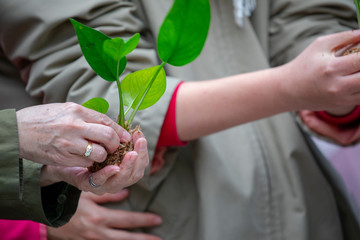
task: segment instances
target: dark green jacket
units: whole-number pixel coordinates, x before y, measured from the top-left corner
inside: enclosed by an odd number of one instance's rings
[[[7,219],[25,219],[43,223],[52,226],[60,226],[66,223],[74,213],[76,209],[80,191],[74,187],[64,183],[59,183],[43,188],[40,187],[40,172],[42,165],[23,159],[19,159],[19,155],[18,136],[16,114],[14,109],[9,109],[0,111],[0,198],[0,218]]]

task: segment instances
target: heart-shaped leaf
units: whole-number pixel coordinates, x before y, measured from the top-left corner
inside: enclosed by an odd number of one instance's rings
[[[109,37],[99,31],[85,25],[84,25],[73,19],[69,19],[73,25],[78,38],[79,43],[83,54],[88,63],[91,67],[99,76],[108,81],[116,81],[112,72],[104,61],[102,55],[103,49],[103,45],[104,41],[110,39]]]
[[[175,66],[182,66],[187,64],[194,60],[201,52],[206,40],[210,23],[211,14],[210,13],[210,5],[208,0],[175,0],[174,4],[163,22],[159,32],[157,45],[159,57],[162,61]]]
[[[82,104],[82,106],[83,106],[101,113],[106,114],[108,110],[109,106],[109,104],[105,99],[101,98],[93,98]]]
[[[166,77],[164,69],[161,67],[159,70],[159,66],[156,66],[134,72],[126,76],[121,83],[123,94],[124,105],[134,108],[140,103],[138,110],[146,109],[156,103],[161,97],[164,93],[166,88]],[[158,74],[154,80],[153,78],[158,70]],[[153,79],[152,85],[148,84],[150,84]],[[145,97],[141,100],[144,95]]]

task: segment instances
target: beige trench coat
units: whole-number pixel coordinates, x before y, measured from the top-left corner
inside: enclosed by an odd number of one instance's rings
[[[291,114],[285,113],[267,119],[226,130],[189,143],[186,147],[169,149],[166,155],[166,166],[154,176],[147,175],[132,189],[130,199],[122,204],[113,204],[108,207],[155,212],[163,217],[164,223],[159,228],[138,230],[157,234],[167,240],[172,239],[201,240],[264,239],[319,240],[359,239],[360,233],[356,213],[351,209],[340,183],[333,181],[333,173],[325,161],[310,148],[311,144],[295,122]],[[159,26],[171,4],[171,0],[118,1],[114,0],[45,1],[3,0],[0,9],[1,46],[5,56],[20,70],[22,80],[27,83],[26,90],[31,96],[42,98],[44,102],[72,101],[82,103],[92,97],[104,97],[111,102],[109,116],[116,116],[117,105],[115,85],[101,80],[90,70],[82,55],[68,18],[73,17],[86,24],[99,29],[112,36],[128,37],[135,32],[142,32],[142,38],[139,48],[130,55],[126,72],[156,65],[155,40]],[[168,85],[164,97],[154,106],[139,113],[136,120],[141,126],[149,142],[149,154],[153,156],[162,122],[173,91],[179,81],[212,79],[233,74],[252,71],[284,63],[292,59],[313,40],[320,35],[356,28],[353,0],[304,0],[300,1],[282,0],[258,0],[258,5],[251,18],[245,18],[243,28],[235,25],[231,0],[211,0],[212,12],[212,23],[206,45],[200,57],[190,65],[180,68],[167,67]]]

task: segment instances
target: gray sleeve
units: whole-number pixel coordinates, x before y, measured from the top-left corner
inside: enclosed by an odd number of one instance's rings
[[[352,0],[304,0],[300,1],[280,0],[273,0],[271,5],[270,24],[270,59],[273,66],[284,64],[294,58],[315,39],[320,36],[337,32],[349,30],[357,28],[355,7]]]

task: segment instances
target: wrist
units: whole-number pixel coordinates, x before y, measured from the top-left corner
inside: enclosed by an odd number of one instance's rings
[[[44,165],[41,170],[40,175],[40,186],[43,187],[56,183],[61,181],[61,178],[59,176],[59,172],[55,170],[59,168],[55,166],[45,165]]]
[[[357,105],[353,110],[349,112],[349,109],[344,109],[348,111],[346,112],[348,113],[344,115],[340,115],[340,113],[345,113],[346,111],[319,111],[315,112],[318,117],[330,123],[338,125],[344,125],[353,123],[359,120],[360,118],[360,105]]]

